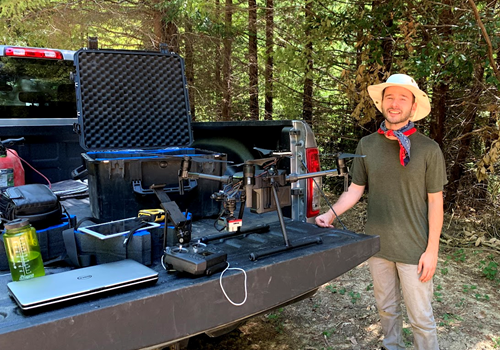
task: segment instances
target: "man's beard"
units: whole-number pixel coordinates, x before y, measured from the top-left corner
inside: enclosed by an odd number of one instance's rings
[[[411,112],[405,113],[404,113],[400,110],[401,113],[397,119],[392,118],[393,120],[390,119],[388,109],[386,111],[385,109],[383,115],[386,122],[386,123],[393,124],[397,124],[404,123],[409,121],[411,117]]]

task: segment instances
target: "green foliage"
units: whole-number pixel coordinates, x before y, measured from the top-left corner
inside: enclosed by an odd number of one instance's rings
[[[349,295],[351,298],[351,303],[354,304],[361,298],[361,296],[359,292],[355,292],[351,291],[350,290]]]
[[[436,292],[435,290],[434,295],[436,299],[436,301],[441,302],[443,301],[443,294],[441,293],[442,287],[443,286],[439,285],[436,288]]]
[[[277,333],[282,333],[284,329],[283,318],[283,308],[279,308],[274,312],[267,315],[267,320],[273,324],[275,329]]]
[[[337,330],[335,328],[331,328],[331,329],[326,330],[322,332],[323,336],[327,338],[329,338],[336,333]]]
[[[458,249],[452,254],[453,256],[453,260],[457,262],[465,262],[466,258],[465,250],[463,249]]]
[[[483,276],[492,281],[497,277],[498,272],[498,268],[499,264],[494,261],[490,261],[487,265],[485,261],[481,261],[481,265]]]
[[[486,294],[483,295],[479,293],[475,293],[474,296],[477,299],[475,300],[481,301],[479,300],[489,301],[490,299],[488,295]]]
[[[465,304],[465,298],[461,298],[460,301],[455,304],[455,306],[460,308],[464,306]]]
[[[358,292],[353,291],[349,291],[344,287],[343,287],[339,289],[334,285],[332,285],[328,284],[327,286],[326,284],[326,289],[332,293],[335,294],[337,293],[343,296],[347,293],[347,294],[351,299],[351,303],[355,305],[357,301],[361,299],[361,294]],[[371,283],[366,289],[368,291],[371,287]]]
[[[473,285],[463,285],[463,290],[462,288],[463,293],[468,294],[470,292],[477,290],[477,286]]]
[[[460,316],[450,313],[446,313],[442,315],[442,321],[441,321],[437,324],[440,326],[449,326],[453,323],[457,321],[461,321],[463,320]]]
[[[338,292],[336,286],[328,284],[326,287],[327,290],[334,294]]]
[[[410,347],[412,344],[413,343],[412,338],[413,335],[412,330],[411,328],[405,328],[407,327],[403,328],[403,336],[406,347]]]

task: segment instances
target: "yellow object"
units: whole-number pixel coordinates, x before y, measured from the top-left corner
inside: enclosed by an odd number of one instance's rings
[[[162,209],[143,209],[138,212],[138,217],[145,216],[150,216],[154,217],[154,222],[163,222],[165,219],[165,211]]]
[[[5,224],[5,231],[3,235],[7,258],[13,281],[19,281],[29,279],[36,277],[44,276],[45,272],[40,249],[35,228],[30,225],[28,219],[16,219]]]

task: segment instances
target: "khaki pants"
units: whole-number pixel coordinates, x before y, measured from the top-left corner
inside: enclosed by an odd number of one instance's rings
[[[433,285],[432,280],[425,283],[420,282],[417,272],[417,265],[398,263],[375,257],[371,257],[368,261],[373,280],[374,292],[384,334],[383,346],[388,350],[401,350],[405,349],[402,333],[403,321],[401,310],[401,289],[404,298],[409,320],[412,326],[414,338],[414,346],[416,350],[439,350],[436,328],[431,302],[433,297]]]

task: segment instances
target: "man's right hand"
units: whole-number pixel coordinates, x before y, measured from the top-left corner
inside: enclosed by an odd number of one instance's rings
[[[335,227],[331,224],[333,223],[331,210],[329,210],[329,211],[323,214],[316,217],[315,220],[316,225],[320,227],[328,227],[332,228]]]

